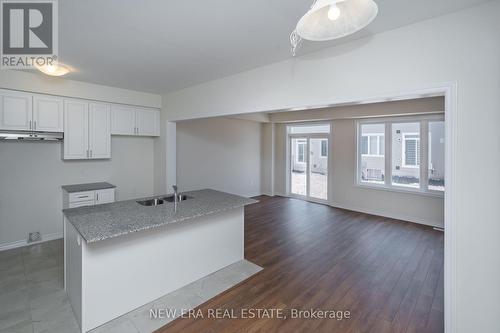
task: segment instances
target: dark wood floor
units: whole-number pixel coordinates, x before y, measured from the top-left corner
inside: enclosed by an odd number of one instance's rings
[[[417,332],[443,332],[443,234],[428,227],[334,208],[298,200],[278,197],[259,197],[260,203],[247,207],[245,211],[245,258],[261,266],[264,270],[199,307],[207,316],[209,308],[233,309],[237,315],[241,308],[281,308],[287,312],[294,308],[302,309],[347,310],[351,312],[351,320],[319,319],[178,319],[158,331],[163,333],[172,332]]]

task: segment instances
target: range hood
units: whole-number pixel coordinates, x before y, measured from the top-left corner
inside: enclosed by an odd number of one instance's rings
[[[64,137],[64,133],[46,132],[38,132],[16,131],[4,131],[0,130],[0,140],[7,140],[30,141],[62,141]]]

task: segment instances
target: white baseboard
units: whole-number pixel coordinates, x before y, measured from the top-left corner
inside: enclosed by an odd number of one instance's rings
[[[444,228],[444,220],[437,220],[435,221],[418,217],[401,214],[394,213],[380,210],[373,209],[369,209],[355,206],[342,204],[337,202],[331,202],[327,203],[324,203],[332,207],[354,211],[362,213],[394,219],[409,222],[415,223],[428,226],[440,228]],[[276,196],[291,197],[283,193],[279,193],[275,193]]]
[[[373,215],[395,219],[429,226],[433,227],[444,228],[444,221],[434,221],[418,217],[411,216],[389,212],[373,209],[369,209],[347,205],[343,204],[332,202],[328,204],[335,208],[337,208],[349,210],[368,214]]]
[[[30,243],[28,244],[27,240],[22,240],[11,242],[0,244],[0,251],[4,251],[7,250],[26,246],[45,242],[49,241],[63,238],[63,234],[61,233],[53,233],[51,234],[42,234],[41,237],[41,241]]]

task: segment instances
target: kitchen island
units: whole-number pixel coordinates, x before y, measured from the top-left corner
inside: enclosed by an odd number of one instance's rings
[[[177,204],[165,201],[157,206],[146,206],[148,199],[124,201],[96,206],[68,209],[64,210],[65,287],[82,332],[86,332],[141,306],[244,258],[244,206],[257,201],[209,189],[184,193],[187,199]]]

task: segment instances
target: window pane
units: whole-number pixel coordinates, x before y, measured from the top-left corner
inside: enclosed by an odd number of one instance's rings
[[[294,138],[291,141],[291,169],[290,167],[291,175],[291,193],[299,195],[306,195],[306,157],[305,153],[306,145],[307,140],[302,138],[298,139]]]
[[[321,143],[321,157],[327,157],[327,155],[328,141],[326,140],[322,140]]]
[[[328,168],[328,159],[324,158],[319,158],[321,151],[319,150],[325,148],[325,153],[328,145],[328,140],[322,139],[310,138],[310,161],[309,168],[310,172],[309,177],[310,185],[310,189],[309,193],[310,197],[325,200],[327,200]]]
[[[385,155],[385,136],[379,136],[379,151],[380,155]]]
[[[370,142],[370,146],[369,144],[370,150],[369,154],[372,155],[378,155],[378,153],[377,149],[378,145],[377,136],[375,136],[371,135],[369,140]]]
[[[362,136],[361,139],[361,153],[365,155],[368,154],[368,136]]]
[[[445,187],[445,165],[444,161],[445,157],[445,126],[444,121],[434,121],[429,123],[429,187],[428,185],[429,190],[444,191]]]
[[[392,185],[419,188],[420,186],[420,122],[414,122],[412,123],[398,123],[392,125]]]
[[[385,124],[361,124],[361,137],[360,148],[361,152],[360,161],[360,178],[361,182],[384,184],[385,164],[385,157],[383,151],[378,152],[377,149],[378,142],[376,136],[385,135]],[[370,142],[368,142],[368,137],[370,137]],[[368,151],[369,146],[371,151]]]
[[[298,134],[319,133],[330,133],[330,125],[328,124],[317,124],[315,125],[307,125],[293,126],[289,126],[289,133],[292,134]]]

